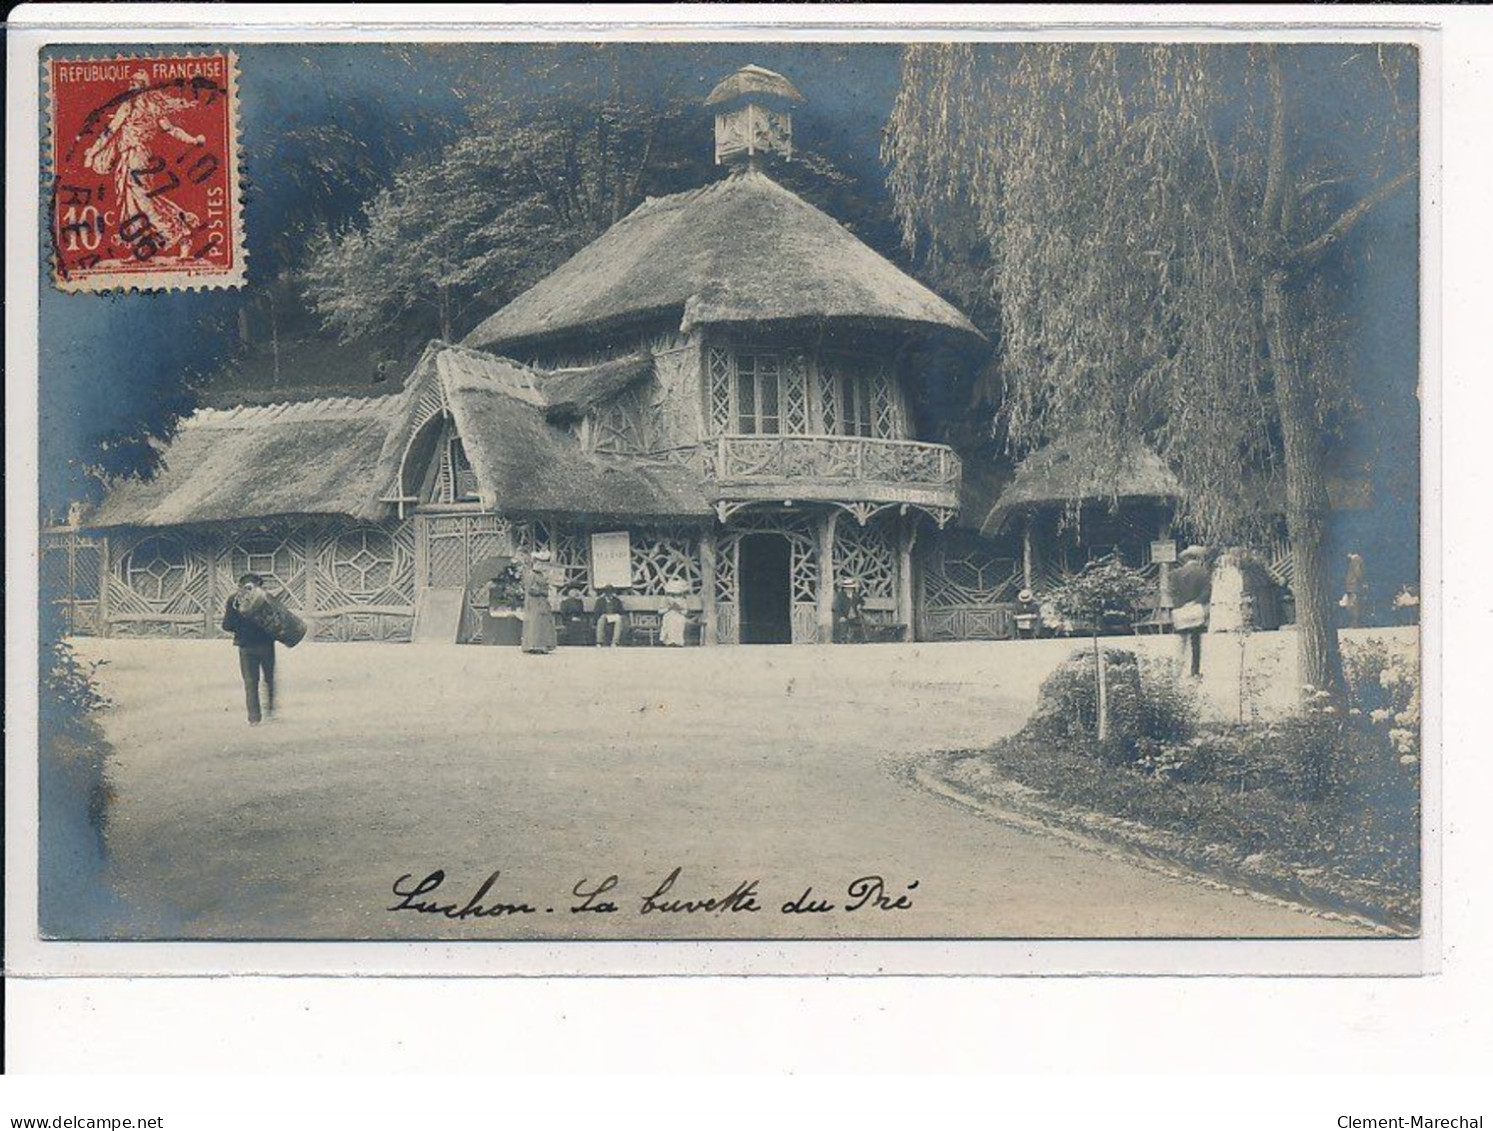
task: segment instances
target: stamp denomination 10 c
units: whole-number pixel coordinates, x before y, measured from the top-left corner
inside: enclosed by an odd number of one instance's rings
[[[120,288],[191,289],[241,286],[245,267],[237,152],[236,57],[227,51],[215,53],[50,61],[51,235],[53,282],[65,291],[101,291]]]

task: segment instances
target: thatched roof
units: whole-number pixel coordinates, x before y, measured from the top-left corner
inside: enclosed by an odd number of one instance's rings
[[[980,333],[963,314],[857,239],[833,219],[756,170],[744,169],[704,188],[647,201],[539,283],[478,326],[463,342],[470,347],[514,353],[544,341],[662,319],[677,320],[684,330],[698,324],[807,320],[859,320],[941,330],[978,338]]]
[[[1081,437],[1066,437],[1033,452],[1019,464],[1013,477],[980,523],[980,532],[988,536],[997,533],[1009,518],[1019,511],[1093,501],[1132,498],[1180,499],[1181,486],[1159,455],[1140,444],[1131,445],[1112,474],[1104,476],[1090,462],[1075,455],[1088,446]]]
[[[653,372],[653,358],[645,352],[586,367],[548,371],[542,377],[542,388],[546,406],[546,415],[551,419],[563,419],[581,416],[590,408]]]
[[[744,96],[765,94],[791,102],[803,103],[805,98],[785,76],[753,64],[743,67],[722,81],[710,92],[704,103],[706,107],[716,106]]]
[[[407,396],[398,394],[374,399],[332,398],[296,403],[201,411],[186,421],[164,454],[164,468],[152,482],[120,481],[88,519],[90,527],[169,526],[259,518],[268,515],[339,515],[372,519],[386,512],[376,492],[380,455],[391,427],[406,409]]]
[[[712,513],[694,474],[675,464],[638,457],[594,455],[584,451],[570,432],[547,422],[546,376],[508,359],[434,342],[425,350],[400,393],[374,399],[340,398],[199,412],[186,421],[164,454],[166,468],[151,482],[120,481],[88,519],[89,527],[156,527],[251,520],[288,515],[324,515],[376,520],[393,514],[401,465],[413,431],[431,410],[432,391],[454,418],[486,505],[507,515],[584,514],[620,519],[703,517]],[[557,381],[568,403],[638,377],[643,359],[631,358],[586,370],[567,371]]]
[[[446,347],[435,357],[436,369],[485,504],[507,515],[581,514],[618,519],[705,517],[713,513],[694,472],[661,460],[587,453],[570,432],[551,425],[545,419],[546,402],[524,392],[524,376],[532,373],[516,363],[456,347]]]

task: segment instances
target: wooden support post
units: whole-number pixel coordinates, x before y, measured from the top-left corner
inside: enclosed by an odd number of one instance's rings
[[[318,549],[316,523],[312,521],[307,521],[301,531],[305,561],[303,588],[304,615],[309,618],[315,618],[318,614],[318,595],[316,583],[316,570]]]
[[[1170,608],[1170,579],[1171,563],[1161,562],[1158,569],[1158,581],[1157,608]],[[1158,525],[1158,540],[1170,540],[1171,534],[1170,521],[1164,514]]]
[[[1034,593],[1034,554],[1031,517],[1029,515],[1023,522],[1022,548],[1023,588]]]
[[[701,643],[705,646],[713,646],[717,644],[716,578],[717,546],[714,522],[703,525],[700,534],[702,621],[701,632]]]
[[[109,615],[109,592],[111,568],[110,551],[110,538],[106,535],[99,539],[99,569],[98,632],[101,637],[107,637],[111,635]]]
[[[834,543],[839,513],[838,508],[830,507],[821,517],[818,525],[819,545],[819,579],[817,616],[818,622],[818,640],[822,643],[833,643],[835,576]]]
[[[220,599],[219,580],[219,560],[228,543],[227,535],[220,531],[204,533],[206,566],[206,611],[205,638],[211,638],[220,634],[222,606],[227,600],[226,592]]]
[[[903,640],[908,643],[916,640],[916,611],[913,598],[913,572],[912,555],[916,534],[916,518],[909,514],[901,517],[898,521],[899,532],[897,581],[898,585],[897,606],[897,616],[903,627]]]

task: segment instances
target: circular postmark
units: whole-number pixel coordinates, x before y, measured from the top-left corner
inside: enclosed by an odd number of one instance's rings
[[[51,62],[53,155],[49,227],[54,282],[65,290],[236,284],[242,281],[243,267],[234,154],[233,58],[227,54],[103,60],[55,60]]]

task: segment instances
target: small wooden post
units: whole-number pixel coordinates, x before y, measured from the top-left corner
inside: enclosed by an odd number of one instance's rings
[[[899,517],[898,569],[897,573],[898,589],[897,603],[899,620],[903,625],[903,641],[912,643],[916,638],[915,618],[916,614],[913,597],[913,576],[912,553],[916,537],[915,518],[909,514]]]
[[[305,557],[305,565],[303,583],[303,612],[306,617],[314,619],[319,613],[318,603],[319,597],[316,581],[316,569],[319,550],[315,522],[306,522],[301,531]],[[405,519],[400,521],[408,522],[412,520]]]
[[[833,643],[833,634],[835,581],[834,542],[839,512],[838,508],[830,507],[821,517],[818,525],[819,549],[818,638],[820,643]]]
[[[701,629],[701,642],[704,647],[717,645],[716,574],[717,547],[714,523],[708,522],[702,526],[700,536],[702,620]]]
[[[1027,516],[1023,524],[1022,547],[1023,588],[1035,593],[1034,580],[1034,554],[1031,517]]]
[[[1161,562],[1158,568],[1158,585],[1157,606],[1158,610],[1170,607],[1170,586],[1169,581],[1172,565],[1168,562]],[[1164,514],[1158,525],[1158,539],[1163,541],[1171,539],[1171,529],[1169,520]]]
[[[208,532],[204,534],[206,566],[206,613],[205,638],[211,638],[220,634],[220,600],[226,603],[226,594],[219,598],[219,564],[226,551],[229,539],[225,534]]]
[[[112,635],[109,617],[109,587],[111,571],[110,548],[110,538],[106,535],[99,539],[99,571],[98,632],[100,636],[107,637]]]

